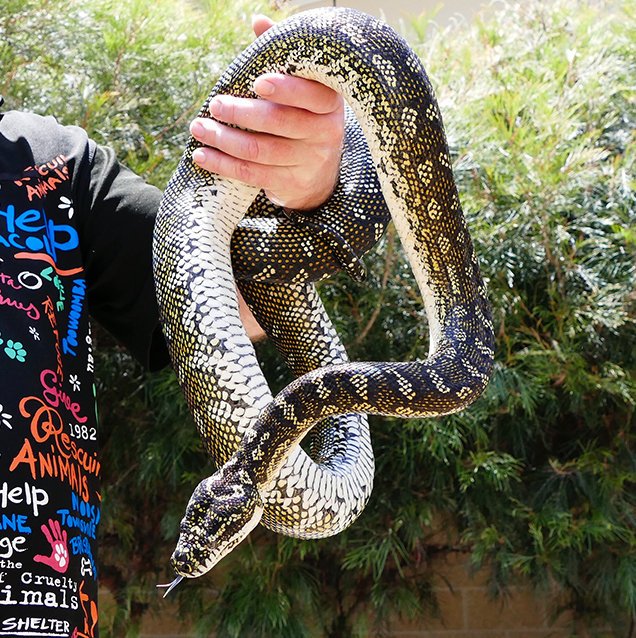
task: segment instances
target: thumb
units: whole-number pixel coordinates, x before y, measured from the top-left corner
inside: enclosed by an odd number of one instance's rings
[[[35,555],[33,558],[34,562],[39,562],[44,564],[48,566],[52,566],[54,563],[54,559],[53,561],[52,557],[48,557],[43,555]]]
[[[262,14],[258,14],[252,17],[252,28],[256,36],[258,37],[264,33],[268,29],[276,23],[269,17]]]

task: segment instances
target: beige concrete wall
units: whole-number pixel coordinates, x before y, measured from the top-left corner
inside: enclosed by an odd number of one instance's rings
[[[439,576],[439,585],[435,590],[439,603],[442,616],[439,620],[423,618],[412,623],[397,625],[391,638],[565,638],[571,634],[567,614],[554,618],[550,599],[535,597],[529,587],[521,587],[512,591],[505,601],[491,601],[485,574],[470,575],[467,555],[461,554],[438,560],[432,567]]]
[[[459,554],[434,560],[431,566],[433,573],[438,574],[436,591],[442,614],[441,619],[423,617],[408,623],[396,623],[392,631],[387,634],[390,638],[566,638],[573,634],[569,613],[555,616],[554,601],[550,598],[536,598],[528,587],[521,587],[512,591],[505,601],[490,601],[485,574],[470,575],[467,554]],[[193,634],[188,626],[176,623],[173,613],[167,612],[159,615],[150,611],[146,614],[142,628],[140,638],[192,638]],[[588,633],[579,625],[579,636],[599,636],[599,633]],[[110,603],[105,593],[99,604],[107,608]]]

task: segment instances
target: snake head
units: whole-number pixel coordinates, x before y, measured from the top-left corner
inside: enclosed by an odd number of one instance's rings
[[[263,511],[263,505],[257,488],[247,472],[231,460],[225,466],[199,484],[192,495],[181,523],[179,539],[171,560],[173,568],[179,575],[190,578],[201,576],[212,568],[238,545],[260,521]]]

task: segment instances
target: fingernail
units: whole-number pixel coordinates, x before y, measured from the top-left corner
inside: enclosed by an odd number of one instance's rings
[[[256,93],[264,97],[269,97],[274,93],[275,89],[275,85],[271,82],[267,80],[263,79],[257,78],[254,83],[254,89]]]
[[[195,137],[201,137],[203,136],[205,131],[204,128],[203,124],[199,121],[193,121],[190,127],[190,130],[191,134]]]
[[[205,153],[202,149],[198,148],[193,151],[192,156],[193,161],[198,164],[203,164],[205,160]]]
[[[223,106],[221,102],[218,98],[213,98],[209,105],[209,109],[212,116],[217,118],[221,116],[223,110]]]
[[[269,191],[266,191],[265,193],[268,199],[275,205],[284,208],[285,204],[283,200],[277,197],[276,195]]]

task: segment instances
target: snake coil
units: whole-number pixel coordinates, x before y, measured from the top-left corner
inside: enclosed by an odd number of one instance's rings
[[[455,186],[440,112],[421,62],[400,37],[384,23],[354,10],[330,8],[300,13],[271,28],[235,60],[216,85],[199,115],[209,118],[208,101],[219,92],[253,98],[252,81],[263,72],[283,72],[319,81],[340,93],[349,104],[366,140],[366,146],[353,119],[346,125],[352,150],[343,164],[340,185],[319,219],[311,217],[312,235],[296,221],[279,217],[266,206],[256,207],[257,189],[200,170],[190,158],[199,144],[192,137],[164,195],[156,223],[154,261],[157,295],[166,338],[177,375],[203,441],[220,470],[200,483],[189,501],[172,563],[180,578],[203,575],[231,550],[260,522],[276,531],[305,538],[328,536],[342,530],[358,516],[370,495],[374,467],[365,413],[421,418],[449,414],[468,406],[484,390],[492,371],[494,339],[487,296]],[[421,362],[349,362],[312,283],[342,266],[356,273],[356,259],[378,239],[386,223],[385,201],[419,286],[430,329],[429,356]],[[271,395],[239,317],[235,278],[257,317],[298,378],[276,396]],[[312,459],[297,444],[314,425],[319,431]],[[368,152],[376,170],[366,170]]]

